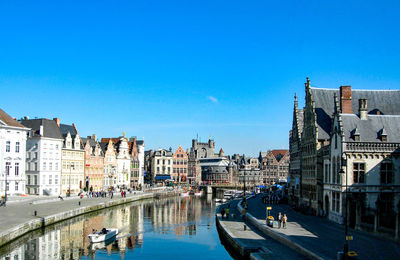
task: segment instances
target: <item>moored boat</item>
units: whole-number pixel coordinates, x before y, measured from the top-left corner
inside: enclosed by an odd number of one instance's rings
[[[189,190],[188,192],[184,192],[180,193],[181,198],[182,197],[186,197],[189,196]]]
[[[103,228],[102,230],[97,232],[98,231],[94,230],[94,233],[88,235],[89,239],[91,243],[96,243],[105,241],[114,237],[118,234],[118,229],[109,229]]]

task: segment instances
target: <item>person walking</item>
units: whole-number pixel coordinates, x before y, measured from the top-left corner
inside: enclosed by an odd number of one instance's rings
[[[229,219],[229,207],[228,207],[225,212],[226,212],[226,218]]]
[[[287,217],[285,213],[282,218],[283,226],[284,229],[286,229],[287,219]]]
[[[278,222],[278,228],[281,228],[282,220],[282,215],[280,211],[277,218]]]
[[[221,210],[221,215],[222,219],[223,219],[225,214],[225,210],[223,207]]]

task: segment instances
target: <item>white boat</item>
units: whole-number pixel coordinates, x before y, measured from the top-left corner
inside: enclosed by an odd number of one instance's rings
[[[199,192],[195,192],[194,195],[196,196],[200,196],[204,193],[201,191],[197,191]]]
[[[188,197],[189,196],[189,192],[183,192],[179,195],[182,197]]]
[[[93,233],[88,235],[89,239],[91,243],[96,243],[105,241],[111,238],[116,236],[118,233],[118,229],[106,229],[104,228],[103,230],[96,232],[96,231]]]

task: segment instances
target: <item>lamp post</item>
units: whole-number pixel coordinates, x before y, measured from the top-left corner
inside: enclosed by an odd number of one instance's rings
[[[72,195],[71,194],[71,179],[72,169],[74,166],[74,165],[71,161],[70,164],[70,168],[69,166],[70,170],[69,181],[68,196]]]
[[[9,173],[9,169],[11,168],[8,168],[8,173],[6,170],[5,175],[5,189],[4,187],[5,191],[5,196],[4,199],[6,203],[7,200],[7,184],[8,184],[7,180],[7,176]]]
[[[342,167],[339,173],[342,175],[345,174],[345,214],[344,218],[345,230],[345,238],[344,247],[343,251],[344,259],[347,259],[348,251],[349,250],[348,243],[348,198],[347,194],[348,190],[347,181],[347,158],[342,156],[342,160],[341,165]],[[346,169],[346,171],[343,170],[343,165],[345,165]],[[344,156],[347,156],[345,155],[347,154],[343,153]]]

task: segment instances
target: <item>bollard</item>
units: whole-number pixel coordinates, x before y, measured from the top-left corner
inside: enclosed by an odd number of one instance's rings
[[[78,203],[79,207],[81,204],[80,200]]]
[[[34,216],[37,216],[37,211],[35,209],[34,214]]]
[[[244,229],[245,232],[247,228],[245,223],[243,227]]]

